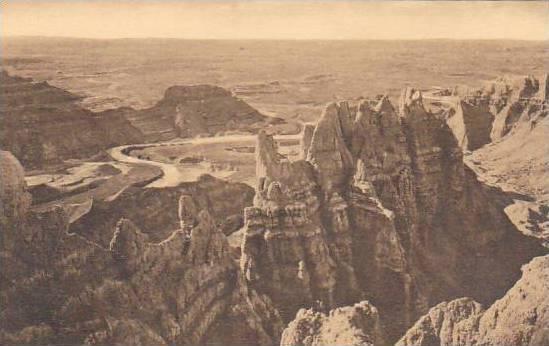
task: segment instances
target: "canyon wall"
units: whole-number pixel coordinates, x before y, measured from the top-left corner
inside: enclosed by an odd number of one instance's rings
[[[64,159],[75,158],[85,158],[96,154],[109,147],[130,143],[141,142],[143,137],[140,131],[131,125],[124,116],[114,113],[94,113],[78,105],[79,97],[66,91],[52,86],[45,82],[38,83],[28,79],[8,75],[4,70],[0,75],[0,97],[2,104],[0,111],[0,147],[13,153],[27,169],[38,169],[49,165],[61,163]]]
[[[151,241],[159,241],[167,237],[179,227],[178,210],[178,204],[179,196],[183,194],[191,196],[199,209],[208,209],[217,226],[226,236],[243,226],[243,209],[251,205],[254,193],[253,189],[246,184],[238,183],[229,183],[208,175],[203,175],[196,182],[182,183],[175,187],[153,188],[146,188],[135,186],[126,187],[120,192],[114,191],[111,197],[105,199],[93,198],[92,208],[84,215],[70,225],[69,231],[79,234],[107,246],[111,238],[115,226],[120,218],[131,218],[139,227],[142,232],[148,235]]]
[[[352,304],[365,298],[378,308],[389,342],[395,341],[410,324],[431,306],[449,298],[468,296],[486,304],[501,296],[518,278],[520,266],[544,250],[538,243],[519,234],[507,217],[494,191],[480,183],[473,172],[464,165],[461,150],[449,127],[423,106],[421,92],[409,88],[404,90],[397,110],[385,96],[374,100],[362,100],[356,106],[345,102],[328,104],[310,138],[306,159],[290,162],[278,153],[273,139],[263,133],[259,135],[256,153],[258,179],[254,206],[245,210],[245,229],[242,247],[241,268],[252,287],[270,296],[286,322],[292,320],[299,308],[321,304],[329,309]]]
[[[485,310],[482,305],[468,298],[463,298],[448,302],[441,303],[429,310],[428,314],[420,318],[410,330],[398,341],[397,346],[424,346],[428,345],[453,346],[474,346],[478,345],[491,346],[506,345],[541,346],[549,343],[549,276],[549,256],[535,257],[531,262],[523,266],[521,279],[502,297]]]
[[[131,220],[123,218],[118,221],[108,246],[104,246],[82,235],[68,233],[69,219],[61,207],[53,207],[39,212],[29,208],[31,201],[24,182],[22,167],[12,155],[6,152],[0,152],[2,214],[0,219],[2,223],[1,232],[2,279],[0,285],[0,326],[0,343],[12,345],[46,344],[127,345],[143,344],[148,345],[192,345],[214,343],[269,345],[277,342],[282,330],[280,317],[268,298],[251,289],[240,274],[237,262],[224,234],[219,230],[208,210],[195,203],[192,195],[182,195],[178,209],[179,227],[162,241],[152,241]]]
[[[447,113],[447,123],[452,130],[460,145],[463,149],[472,151],[480,148],[486,144],[499,141],[522,123],[534,118],[545,117],[548,99],[547,92],[549,86],[546,73],[540,81],[533,76],[517,77],[501,77],[493,81],[485,83],[483,87],[463,90],[456,89],[455,93],[456,103],[452,111]]]
[[[138,110],[126,107],[93,113],[79,105],[80,97],[44,82],[35,82],[30,79],[10,75],[4,70],[0,75],[0,97],[3,106],[0,112],[0,147],[13,153],[21,162],[26,169],[39,169],[61,163],[66,159],[90,157],[112,147],[127,144],[169,140],[179,137],[193,137],[199,135],[211,136],[228,131],[236,131],[257,133],[259,129],[285,122],[281,119],[265,116],[221,87],[206,85],[184,86],[174,86],[167,89],[162,99],[155,105],[149,108]]]

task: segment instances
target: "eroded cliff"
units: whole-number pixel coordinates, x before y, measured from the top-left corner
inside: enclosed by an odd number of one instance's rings
[[[143,344],[166,345],[170,344],[191,345],[222,341],[231,344],[271,345],[277,342],[282,330],[280,317],[268,298],[250,289],[241,275],[225,236],[217,227],[208,210],[196,204],[190,195],[181,196],[178,209],[179,227],[163,240],[153,241],[128,219],[120,219],[108,246],[103,246],[84,236],[68,233],[69,219],[61,208],[52,208],[39,212],[28,209],[29,199],[23,178],[23,170],[15,158],[9,154],[1,154],[2,177],[2,227],[1,237],[2,271],[0,323],[2,327],[0,343],[13,345],[46,344],[130,345]]]
[[[2,104],[0,111],[0,147],[13,153],[27,169],[37,169],[54,164],[58,164],[67,158],[86,158],[96,154],[107,148],[119,145],[140,142],[144,139],[141,132],[130,124],[122,114],[108,112],[94,113],[78,105],[79,97],[64,90],[52,86],[45,82],[38,83],[28,79],[8,75],[4,70],[0,75],[0,97]]]
[[[468,298],[463,298],[448,302],[444,302],[434,307],[424,316],[419,319],[397,344],[397,346],[424,346],[428,345],[453,346],[472,346],[481,345],[488,346],[507,345],[540,346],[549,343],[549,286],[549,255],[535,258],[522,268],[522,277],[504,296],[485,310],[480,304]]]
[[[538,243],[519,234],[507,218],[492,190],[478,182],[474,173],[464,165],[460,145],[445,122],[424,108],[421,92],[408,88],[403,91],[398,109],[394,108],[386,97],[363,101],[351,106],[345,102],[328,105],[313,132],[305,159],[291,162],[279,155],[272,137],[260,133],[256,151],[258,182],[253,206],[245,210],[245,230],[242,248],[241,267],[252,287],[270,296],[286,321],[292,320],[299,307],[310,307],[318,300],[328,309],[351,304],[366,298],[378,308],[390,342],[399,336],[412,321],[434,304],[452,297],[469,296],[484,303],[492,302],[510,287],[518,277],[520,265],[544,251]]]

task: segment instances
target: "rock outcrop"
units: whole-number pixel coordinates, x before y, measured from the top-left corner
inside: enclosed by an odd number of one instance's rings
[[[549,147],[545,140],[549,135],[549,104],[546,96],[547,80],[546,76],[541,82],[531,77],[520,79],[521,83],[499,82],[499,89],[493,88],[488,90],[504,90],[500,92],[492,92],[487,96],[491,103],[501,105],[497,107],[491,106],[495,119],[493,126],[492,136],[493,142],[475,151],[467,157],[468,164],[484,182],[501,188],[516,193],[515,202],[505,208],[506,213],[517,228],[526,234],[537,237],[549,244],[549,178],[547,166],[547,158],[549,154]]]
[[[163,98],[152,107],[127,114],[128,120],[145,134],[146,141],[169,140],[178,137],[193,137],[197,135],[214,135],[220,132],[231,131],[249,131],[256,132],[270,122],[281,122],[281,119],[273,118],[263,115],[243,101],[233,96],[231,92],[220,87],[208,85],[197,85],[193,86],[172,86],[166,90]]]
[[[253,207],[246,208],[244,237],[242,248],[241,267],[252,287],[270,296],[286,321],[290,321],[300,307],[310,307],[318,300],[328,309],[351,304],[366,298],[378,308],[390,343],[430,306],[441,301],[467,295],[485,304],[492,302],[510,287],[518,277],[520,265],[544,251],[538,243],[519,234],[507,218],[492,191],[478,182],[474,173],[464,165],[458,142],[445,122],[424,108],[421,92],[409,88],[403,91],[397,111],[385,96],[375,100],[363,100],[357,105],[349,106],[347,102],[328,104],[313,133],[305,160],[291,162],[279,155],[271,137],[260,133],[256,150],[258,183]]]
[[[295,318],[283,332],[280,345],[283,346],[314,346],[335,345],[358,346],[371,346],[384,345],[385,341],[377,309],[371,305],[368,301],[363,301],[352,306],[335,309],[326,314],[325,312],[312,309],[300,309]]]
[[[31,196],[27,191],[27,187],[24,178],[24,169],[16,158],[9,151],[0,151],[0,224],[5,227],[19,219],[23,218],[29,209],[31,202]]]
[[[460,100],[455,110],[447,120],[447,123],[454,133],[459,145],[465,150],[473,151],[491,142],[490,133],[491,135],[494,116],[490,111],[490,106],[487,100],[468,100],[470,101]]]
[[[469,346],[526,345],[537,346],[546,345],[549,341],[549,273],[549,256],[535,258],[522,268],[523,274],[521,279],[500,299],[493,304],[486,310],[478,303],[466,297],[449,302],[444,302],[431,309],[428,314],[420,318],[412,328],[402,338],[396,346],[425,346],[430,345],[451,346]]]
[[[189,196],[200,209],[208,209],[218,228],[227,235],[237,230],[243,226],[243,209],[251,205],[253,200],[254,192],[252,188],[245,184],[237,183],[230,183],[204,174],[196,182],[182,183],[175,187],[156,188],[152,189],[135,186],[128,187],[118,193],[114,190],[112,198],[101,200],[96,198],[90,211],[70,225],[69,232],[79,234],[106,246],[111,239],[113,230],[120,217],[128,218],[139,225],[141,231],[149,236],[150,241],[159,241],[169,236],[172,232],[180,227],[179,221],[183,219],[178,207],[178,201],[181,195]]]
[[[241,275],[225,236],[217,226],[208,210],[197,205],[191,196],[181,196],[179,209],[183,218],[177,223],[185,225],[184,229],[177,229],[162,241],[153,241],[129,219],[120,219],[116,226],[111,240],[106,247],[83,236],[68,233],[69,219],[60,207],[39,212],[28,210],[21,167],[12,155],[1,153],[2,177],[2,205],[22,212],[15,214],[8,210],[8,228],[1,227],[2,279],[0,285],[0,343],[12,345],[45,344],[127,345],[143,344],[166,345],[196,345],[222,342],[232,344],[271,345],[278,342],[282,329],[280,317],[268,298],[251,289]]]
[[[59,163],[68,158],[85,158],[96,154],[109,147],[143,141],[143,137],[140,131],[131,125],[123,115],[115,113],[94,113],[78,105],[79,97],[64,90],[52,86],[45,82],[38,83],[28,79],[8,75],[4,70],[0,75],[0,97],[2,104],[0,111],[0,148],[12,152],[21,162],[25,168],[30,169],[42,168],[46,166]]]
[[[284,123],[282,119],[265,116],[245,102],[233,96],[231,92],[220,87],[208,85],[182,86],[174,86],[167,89],[163,98],[152,107],[140,110],[125,107],[98,112],[92,112],[79,105],[80,97],[44,82],[35,82],[29,79],[9,75],[3,70],[0,76],[0,97],[3,106],[0,111],[0,148],[12,152],[21,162],[26,169],[39,169],[60,163],[66,159],[90,157],[112,147],[127,144],[168,140],[178,137],[193,137],[199,135],[211,136],[227,131],[236,131],[257,133],[260,129],[270,125]]]
[[[503,77],[487,83],[482,88],[474,89],[456,90],[455,95],[445,102],[456,103],[446,114],[447,122],[457,139],[460,146],[465,150],[473,151],[489,143],[497,141],[509,134],[511,130],[520,124],[521,120],[539,112],[547,102],[547,90],[548,86],[547,75],[540,81],[533,76],[517,77],[513,78]]]

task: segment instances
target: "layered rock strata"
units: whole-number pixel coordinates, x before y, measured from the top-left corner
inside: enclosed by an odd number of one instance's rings
[[[403,91],[397,111],[385,96],[375,100],[363,100],[352,106],[345,102],[328,105],[313,132],[305,159],[291,162],[279,155],[272,137],[259,134],[256,152],[258,179],[254,206],[245,210],[245,229],[242,247],[241,267],[252,287],[270,296],[286,321],[292,320],[299,307],[309,307],[319,301],[328,309],[351,304],[367,297],[379,310],[390,342],[430,306],[450,297],[469,296],[483,303],[490,303],[509,288],[518,276],[520,265],[544,250],[535,242],[520,235],[506,217],[491,191],[478,182],[474,173],[463,164],[461,149],[446,123],[424,108],[420,91],[408,88]]]
[[[459,100],[456,109],[446,121],[454,133],[459,145],[465,150],[473,151],[479,148],[486,144],[491,142],[492,125],[495,117],[490,111],[490,106],[487,100]]]
[[[96,154],[107,148],[119,145],[141,142],[143,137],[140,131],[131,125],[123,115],[115,113],[94,113],[78,105],[79,97],[64,90],[51,86],[46,82],[38,83],[28,79],[8,75],[4,70],[0,75],[0,97],[2,104],[0,111],[0,147],[13,153],[27,169],[35,169],[58,163],[67,158],[85,158]]]
[[[209,136],[230,131],[251,132],[256,133],[261,128],[274,124],[285,123],[282,119],[265,116],[242,100],[233,96],[231,92],[220,87],[208,85],[182,86],[173,86],[167,89],[163,98],[150,108],[138,110],[126,107],[97,112],[92,112],[79,105],[80,97],[62,89],[50,85],[46,82],[35,82],[30,79],[9,75],[5,70],[0,73],[0,97],[3,106],[0,110],[0,148],[10,151],[19,158],[25,169],[42,169],[60,163],[66,159],[88,158],[114,146],[136,143],[170,140],[179,137]]]
[[[207,210],[197,206],[191,196],[180,197],[181,223],[185,228],[176,230],[163,241],[153,241],[128,219],[122,219],[117,223],[110,244],[106,247],[82,236],[67,234],[69,219],[60,207],[37,213],[30,210],[21,167],[14,157],[3,152],[1,156],[2,179],[1,183],[2,213],[1,244],[2,266],[0,324],[0,343],[12,345],[46,344],[127,345],[143,344],[166,345],[194,345],[214,343],[270,345],[277,343],[282,331],[280,317],[268,298],[249,288],[240,273],[226,239]]]
[[[532,76],[517,78],[502,77],[488,83],[481,88],[457,93],[457,103],[453,112],[448,113],[448,124],[454,133],[460,145],[466,150],[475,150],[490,142],[497,141],[506,136],[514,128],[527,118],[532,118],[534,114],[539,113],[548,102],[547,93],[549,86],[546,74],[541,81]]]
[[[441,303],[429,310],[428,314],[420,318],[415,324],[401,339],[396,345],[401,346],[424,346],[428,345],[455,346],[471,346],[524,345],[539,346],[549,344],[549,277],[549,256],[543,256],[534,259],[522,268],[522,277],[505,295],[485,310],[480,304],[468,298],[463,298],[448,302]]]

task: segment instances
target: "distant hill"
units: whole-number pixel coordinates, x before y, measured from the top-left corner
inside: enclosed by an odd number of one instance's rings
[[[219,87],[207,85],[185,86],[174,86],[167,89],[163,98],[150,108],[141,110],[125,107],[98,112],[93,112],[77,104],[81,97],[51,85],[46,82],[36,82],[31,79],[10,75],[3,70],[0,76],[0,96],[3,106],[0,112],[0,147],[13,153],[21,162],[26,169],[40,169],[73,158],[85,158],[99,153],[105,149],[115,146],[134,143],[163,141],[181,137],[193,137],[197,135],[213,135],[229,131],[240,131],[256,133],[262,128],[270,124],[284,123],[282,119],[265,116],[245,102],[233,96],[231,92]]]
[[[106,112],[94,113],[80,106],[77,102],[80,97],[62,89],[50,85],[46,82],[35,82],[30,79],[9,75],[5,70],[0,73],[0,97],[2,105],[0,112],[0,147],[13,153],[27,169],[37,169],[53,164],[60,163],[63,159],[89,157],[109,147],[143,141],[143,134],[128,121],[122,114]]]
[[[266,125],[284,122],[282,119],[265,116],[245,102],[237,98],[229,91],[217,86],[207,85],[196,85],[192,86],[172,86],[165,91],[164,97],[152,107],[127,113],[128,120],[143,132],[147,141],[169,140],[178,137],[193,137],[197,135],[213,135],[226,131],[242,131],[255,133]]]

